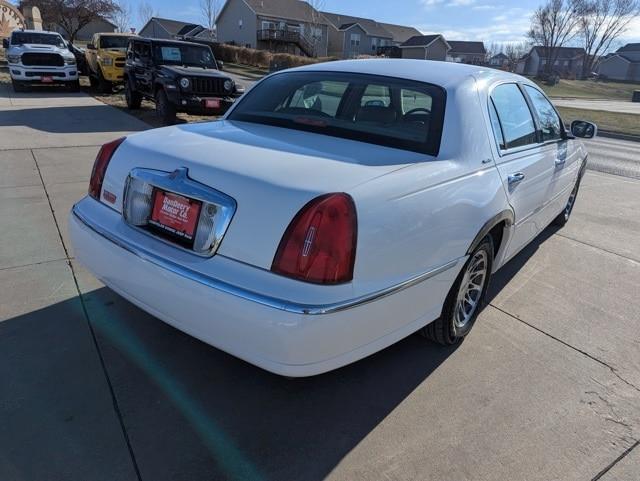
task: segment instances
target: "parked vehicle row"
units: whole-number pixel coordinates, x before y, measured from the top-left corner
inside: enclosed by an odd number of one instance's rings
[[[209,46],[197,43],[142,38],[132,34],[108,33],[96,33],[85,51],[64,40],[57,32],[25,31],[15,31],[5,42],[13,86],[16,91],[23,91],[34,83],[63,84],[74,91],[79,89],[79,76],[84,73],[89,77],[91,86],[104,93],[111,93],[115,85],[124,84],[124,92],[128,109],[139,109],[143,98],[155,103],[158,117],[164,125],[174,123],[178,112],[201,115],[222,115],[245,90],[230,77],[221,72],[222,63],[216,60]]]
[[[324,63],[276,73],[261,80],[217,122],[150,130],[105,144],[96,158],[87,196],[73,207],[68,223],[76,257],[104,283],[142,309],[205,342],[270,371],[287,376],[311,376],[355,362],[419,330],[427,337],[444,345],[460,342],[470,331],[480,312],[491,276],[553,222],[562,227],[569,219],[587,163],[587,152],[577,137],[591,138],[598,132],[594,124],[576,120],[569,132],[547,97],[534,83],[517,75],[474,66],[418,60],[360,60]],[[182,72],[175,50],[163,51],[164,45],[134,41],[126,73],[136,69],[135,52],[149,48],[153,62],[176,59],[171,71],[172,83]],[[142,67],[140,81],[151,83],[152,71]]]

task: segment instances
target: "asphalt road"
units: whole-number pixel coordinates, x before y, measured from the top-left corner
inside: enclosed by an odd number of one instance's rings
[[[295,480],[574,481],[637,481],[640,464],[640,180],[590,171],[586,174],[571,222],[561,230],[550,228],[495,276],[487,305],[471,335],[457,348],[440,348],[416,335],[347,368],[313,378],[292,381],[271,375],[189,337],[132,306],[87,273],[75,260],[65,228],[70,205],[85,194],[91,167],[100,143],[147,127],[134,118],[82,94],[12,95],[0,87],[0,440],[0,480],[41,481]],[[590,143],[592,167],[633,158],[633,145],[600,138]],[[634,163],[617,173],[637,171]]]
[[[558,106],[564,107],[595,110],[601,110],[605,111],[636,114],[640,114],[640,102],[622,101],[591,99],[574,99],[554,98],[552,102]]]
[[[602,137],[597,137],[594,139],[586,141],[589,153],[589,157],[588,168],[591,170],[623,176],[640,179],[640,142],[628,141],[614,139]]]

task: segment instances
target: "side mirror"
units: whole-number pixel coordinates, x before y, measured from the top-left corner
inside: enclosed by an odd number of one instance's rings
[[[589,139],[595,137],[597,134],[597,126],[593,123],[587,121],[579,120],[574,120],[571,124],[571,133],[576,137]]]
[[[224,68],[224,62],[219,60],[216,60],[217,66],[219,70],[223,70]]]
[[[10,47],[9,40],[8,38],[4,38],[2,42],[3,47],[4,49],[8,49]]]
[[[89,50],[96,50],[96,48],[94,44],[90,43],[86,45],[86,49]]]

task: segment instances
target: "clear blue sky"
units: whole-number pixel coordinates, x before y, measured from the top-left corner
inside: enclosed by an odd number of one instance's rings
[[[412,25],[424,33],[442,33],[449,40],[482,40],[488,43],[495,42],[513,42],[523,40],[528,27],[531,13],[543,0],[499,1],[495,0],[325,0],[324,10],[376,19],[385,22]],[[162,16],[196,22],[201,22],[199,0],[147,0]],[[622,41],[640,41],[640,21],[636,20]],[[136,0],[129,0],[132,5],[136,6]]]

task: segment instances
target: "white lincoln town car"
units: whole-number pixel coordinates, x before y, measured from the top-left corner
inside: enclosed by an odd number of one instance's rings
[[[220,121],[176,126],[144,132],[103,145],[95,162],[87,195],[71,209],[70,230],[77,258],[106,285],[142,309],[196,338],[274,373],[292,377],[315,375],[355,362],[419,330],[428,338],[443,344],[457,343],[468,334],[478,316],[491,275],[553,222],[562,226],[569,218],[586,165],[587,152],[577,137],[594,137],[596,125],[576,120],[568,131],[553,106],[537,86],[523,77],[482,67],[428,61],[379,59],[332,62],[283,71],[264,78],[243,96]]]

